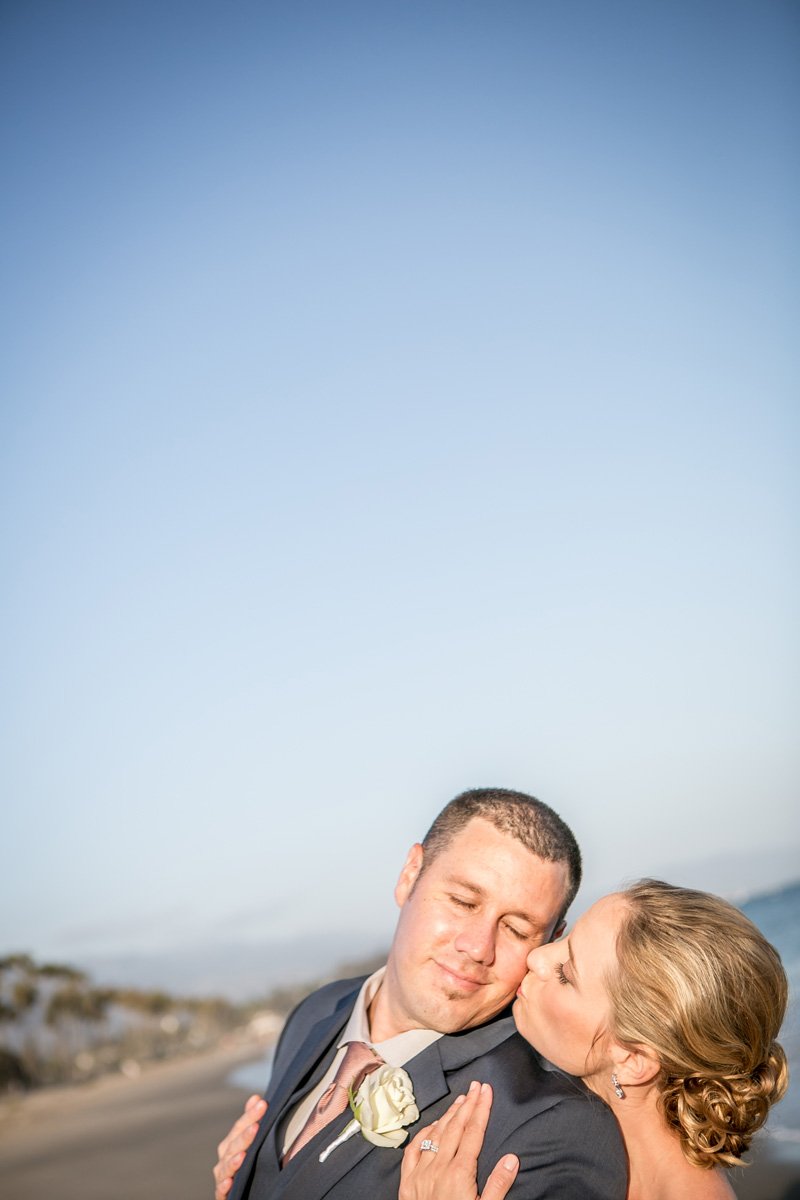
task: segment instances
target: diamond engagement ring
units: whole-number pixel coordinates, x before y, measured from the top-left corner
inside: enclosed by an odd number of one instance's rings
[[[439,1152],[439,1146],[430,1139],[424,1139],[420,1145],[420,1151],[431,1151],[435,1153]]]

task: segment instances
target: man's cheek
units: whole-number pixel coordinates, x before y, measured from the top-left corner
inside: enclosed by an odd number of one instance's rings
[[[498,963],[498,975],[508,987],[511,993],[514,994],[527,973],[527,951],[523,949],[519,952],[512,953]]]
[[[438,911],[430,915],[431,919],[428,925],[428,932],[431,939],[439,945],[452,942],[457,935],[456,924],[447,912]]]

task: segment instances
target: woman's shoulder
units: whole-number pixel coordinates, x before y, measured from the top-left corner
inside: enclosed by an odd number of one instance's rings
[[[720,1168],[705,1170],[686,1162],[685,1169],[678,1169],[662,1176],[661,1180],[653,1180],[641,1190],[631,1187],[627,1200],[736,1200],[735,1194],[728,1180],[726,1172]]]
[[[728,1180],[726,1173],[722,1169],[702,1170],[698,1168],[694,1173],[694,1180],[692,1186],[695,1190],[682,1192],[681,1196],[688,1200],[736,1200],[735,1194]]]
[[[651,1124],[641,1123],[633,1131],[622,1122],[623,1134],[626,1138],[631,1173],[628,1200],[737,1200],[729,1182],[728,1173],[724,1168],[705,1168],[692,1163],[684,1154],[678,1135],[672,1130],[668,1129],[654,1111]]]

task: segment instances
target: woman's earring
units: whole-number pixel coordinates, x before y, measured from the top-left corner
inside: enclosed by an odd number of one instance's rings
[[[611,1080],[617,1098],[621,1099],[625,1098],[625,1093],[617,1077],[616,1073],[612,1073]]]

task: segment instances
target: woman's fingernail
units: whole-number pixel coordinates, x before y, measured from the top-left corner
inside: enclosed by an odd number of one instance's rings
[[[469,1088],[469,1094],[474,1094],[479,1089],[480,1085],[478,1081],[472,1081]]]

